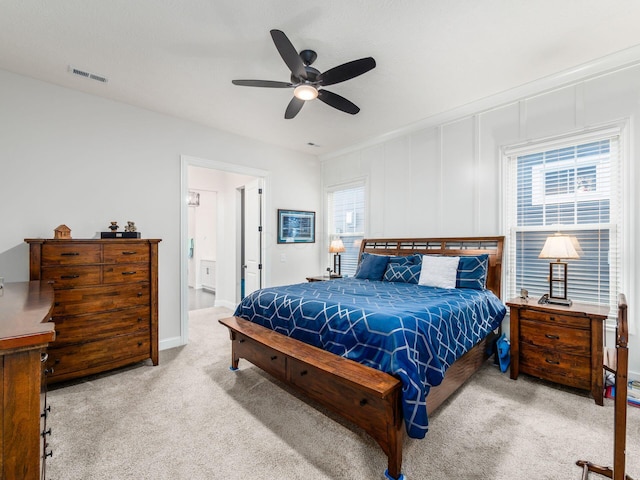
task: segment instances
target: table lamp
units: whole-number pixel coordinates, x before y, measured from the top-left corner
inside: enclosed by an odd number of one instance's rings
[[[549,294],[547,303],[567,306],[571,306],[572,302],[567,296],[567,263],[560,260],[564,259],[578,259],[580,257],[575,247],[579,248],[578,241],[569,236],[557,233],[548,237],[538,258],[551,259],[557,260],[550,263],[549,274]]]
[[[332,240],[329,248],[329,252],[334,254],[334,265],[333,270],[336,275],[341,275],[341,264],[340,253],[346,251],[342,240],[338,238],[339,239]]]

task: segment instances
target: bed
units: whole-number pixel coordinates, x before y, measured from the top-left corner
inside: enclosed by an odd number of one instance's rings
[[[219,321],[229,329],[232,342],[231,369],[237,369],[240,357],[247,360],[362,428],[377,441],[388,458],[387,479],[401,479],[402,445],[405,432],[411,437],[423,438],[428,428],[428,412],[432,412],[476,371],[487,358],[487,336],[499,327],[506,310],[500,299],[503,237],[467,237],[461,238],[405,239],[364,239],[361,245],[359,275],[374,261],[378,264],[386,258],[384,277],[342,279],[262,289],[247,296],[238,306],[233,317]],[[469,288],[440,288],[415,284],[421,265],[450,260],[432,257],[461,257],[456,286]],[[463,265],[474,267],[464,273]]]

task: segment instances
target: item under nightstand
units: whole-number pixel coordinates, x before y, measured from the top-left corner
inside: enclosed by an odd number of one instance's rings
[[[506,303],[510,310],[511,362],[511,378],[515,380],[521,372],[553,382],[576,388],[590,391],[598,405],[603,405],[603,326],[609,311],[608,306],[593,305],[574,302],[571,307],[548,304],[539,304],[536,298],[524,299],[517,297]]]

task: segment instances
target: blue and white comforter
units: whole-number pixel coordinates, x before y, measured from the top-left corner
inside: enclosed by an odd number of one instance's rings
[[[401,380],[404,419],[408,436],[423,439],[428,429],[426,398],[430,388],[440,384],[448,367],[500,324],[507,311],[502,303],[490,290],[446,289],[422,286],[415,284],[363,280],[345,278],[335,280],[261,289],[247,296],[236,309],[235,315],[296,339],[393,375]]]

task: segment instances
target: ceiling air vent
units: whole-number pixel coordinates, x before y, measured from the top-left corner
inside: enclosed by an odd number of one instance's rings
[[[76,67],[69,66],[68,69],[70,73],[83,77],[104,83],[108,83],[108,79],[106,77],[75,68]]]

